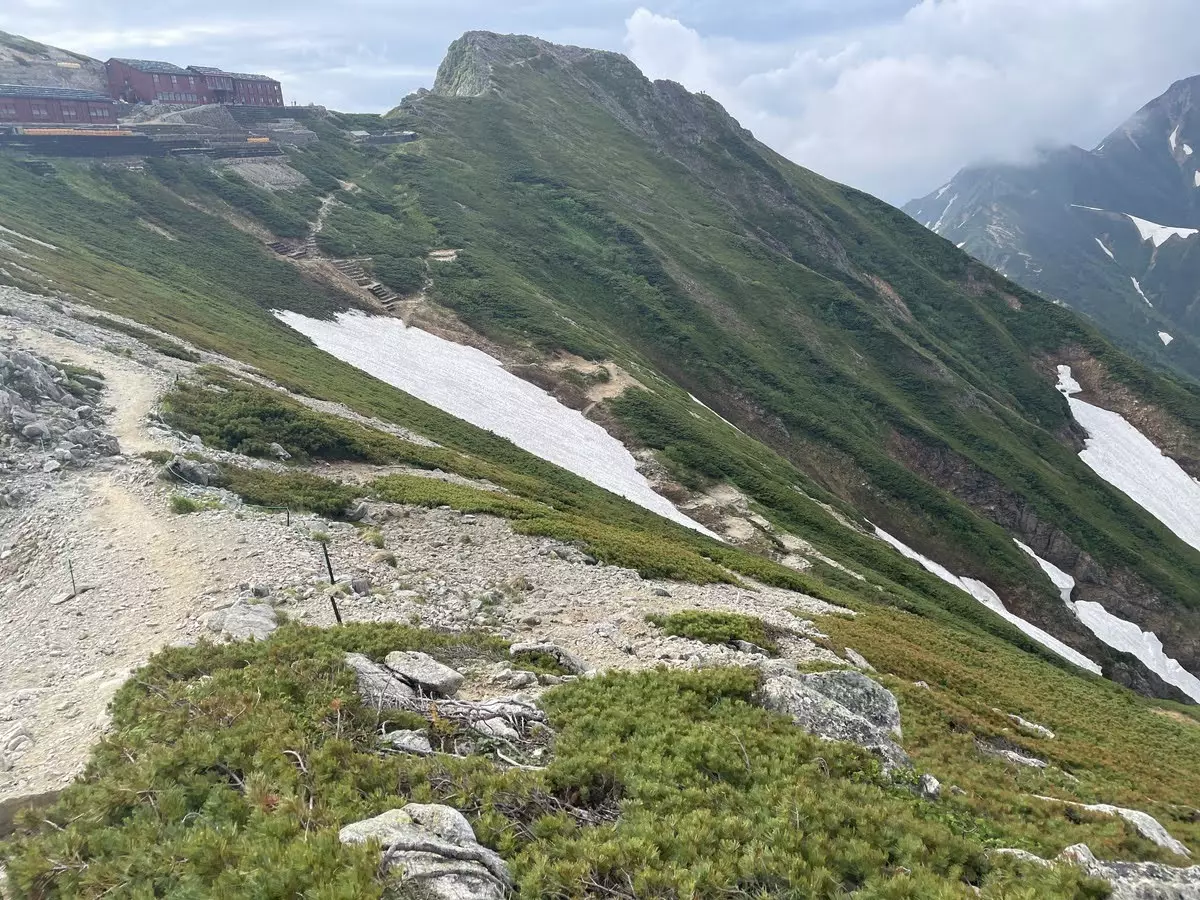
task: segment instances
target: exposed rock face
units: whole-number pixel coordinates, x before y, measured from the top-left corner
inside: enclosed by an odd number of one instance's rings
[[[415,698],[415,692],[409,684],[384,666],[378,665],[362,654],[349,653],[344,658],[345,664],[355,672],[359,694],[367,705],[379,709],[400,707],[408,700]]]
[[[882,759],[885,771],[911,767],[910,759],[891,737],[899,732],[899,712],[893,695],[858,672],[830,672],[812,676],[769,675],[764,681],[761,690],[761,702],[765,708],[791,717],[794,723],[806,731],[827,740],[849,742],[870,750]]]
[[[1200,670],[1200,613],[1166,599],[1139,577],[1126,569],[1105,569],[1095,558],[1077,546],[1064,531],[1042,520],[1030,502],[1008,490],[998,479],[978,469],[968,460],[943,447],[934,448],[895,434],[890,442],[893,456],[1016,536],[1042,558],[1056,565],[1076,580],[1072,600],[1100,603],[1108,612],[1135,623],[1160,637],[1168,654],[1190,671]],[[1144,695],[1187,703],[1191,700],[1133,657],[1113,651],[1093,636],[1063,604],[1046,605],[1040,598],[1014,594],[1003,598],[1010,610],[1064,640],[1093,659],[1103,660],[1104,676]]]
[[[403,808],[390,810],[378,816],[343,827],[338,835],[343,844],[358,844],[377,839],[382,846],[381,869],[399,874],[399,883],[404,895],[439,900],[503,900],[511,881],[506,864],[496,853],[479,845],[470,825],[460,812],[447,806],[432,804],[409,804]]]
[[[453,669],[438,662],[427,654],[420,652],[394,651],[386,656],[385,664],[387,668],[426,695],[453,697],[463,682],[465,677]]]
[[[250,603],[239,601],[224,609],[210,613],[206,620],[206,625],[209,630],[222,635],[232,640],[247,640],[252,638],[261,641],[266,639],[278,628],[278,619],[274,608],[269,603]]]
[[[941,789],[940,782],[933,775],[926,773],[921,776],[917,785],[917,791],[918,795],[927,800],[935,800],[940,797]]]
[[[1200,866],[1180,868],[1147,862],[1135,863],[1097,860],[1086,844],[1075,844],[1063,850],[1058,859],[1078,866],[1091,876],[1107,880],[1113,889],[1109,900],[1200,900]]]

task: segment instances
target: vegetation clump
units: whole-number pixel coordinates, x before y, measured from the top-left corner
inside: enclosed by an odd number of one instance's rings
[[[226,464],[221,466],[223,486],[237,494],[246,502],[254,505],[279,509],[286,508],[295,511],[309,511],[319,515],[334,518],[341,518],[359,494],[359,490],[353,486],[299,471],[279,473],[263,469],[251,469]]]
[[[778,655],[779,649],[777,639],[780,632],[757,617],[724,611],[688,610],[667,614],[651,614],[646,617],[648,622],[663,629],[666,633],[711,644],[732,645],[736,640],[758,645],[772,655]]]
[[[169,506],[172,512],[183,515],[208,510],[220,508],[220,502],[214,499],[199,500],[183,494],[173,494],[169,500]]]
[[[426,726],[443,748],[445,725],[363,705],[342,656],[351,651],[379,660],[392,650],[424,650],[448,665],[505,659],[505,642],[474,633],[445,634],[392,625],[353,625],[324,631],[289,623],[269,641],[168,649],[155,656],[113,699],[113,731],[96,749],[87,771],[50,809],[23,817],[12,840],[0,848],[12,897],[217,896],[271,900],[302,896],[352,899],[384,896],[376,848],[340,844],[339,827],[409,802],[443,802],[463,810],[482,844],[497,850],[510,865],[519,898],[618,896],[720,898],[731,896],[908,900],[969,897],[977,885],[986,897],[1099,898],[1103,892],[1072,869],[1032,871],[1015,894],[973,833],[980,826],[967,811],[958,823],[882,777],[874,758],[852,746],[821,742],[753,704],[757,675],[745,670],[657,671],[607,676],[559,687],[542,700],[557,738],[545,770],[510,768],[482,755],[418,757],[382,752],[380,729]]]

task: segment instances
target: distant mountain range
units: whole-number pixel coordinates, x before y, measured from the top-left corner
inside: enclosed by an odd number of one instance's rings
[[[1114,339],[1145,359],[1200,378],[1200,80],[1200,75],[1174,83],[1165,93],[1145,105],[1090,152],[1074,146],[1044,151],[1033,165],[990,165],[964,168],[949,183],[903,207],[910,216],[1015,281],[1092,316]]]

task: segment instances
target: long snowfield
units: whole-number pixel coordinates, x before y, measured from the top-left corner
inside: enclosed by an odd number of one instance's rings
[[[1166,655],[1161,641],[1153,632],[1143,631],[1137,624],[1111,614],[1099,603],[1088,601],[1072,602],[1071,597],[1075,584],[1073,576],[1037,555],[1032,549],[1019,541],[1015,541],[1020,548],[1035,560],[1059,590],[1063,600],[1085,626],[1100,640],[1114,649],[1132,654],[1165,681],[1177,687],[1194,700],[1200,703],[1200,679],[1193,675],[1174,659]]]
[[[1073,417],[1090,434],[1080,457],[1098,476],[1121,491],[1156,517],[1182,540],[1200,551],[1200,484],[1119,414],[1092,405],[1073,397],[1083,389],[1073,377],[1069,366],[1059,365],[1058,388],[1068,399]]]
[[[998,595],[986,584],[978,580],[955,575],[943,566],[924,556],[887,532],[875,526],[876,536],[910,559],[918,563],[926,570],[950,584],[964,591],[1008,621],[1032,639],[1068,661],[1095,674],[1101,674],[1101,667],[1057,638],[1008,610]]]
[[[628,450],[605,430],[535,386],[507,372],[496,359],[476,349],[448,341],[420,329],[406,327],[398,318],[369,316],[355,311],[341,313],[333,321],[313,319],[291,311],[274,311],[277,318],[313,341],[321,350],[448,413],[508,439],[521,448],[578,475],[657,514],[714,538],[718,536],[684,515],[649,485]]]

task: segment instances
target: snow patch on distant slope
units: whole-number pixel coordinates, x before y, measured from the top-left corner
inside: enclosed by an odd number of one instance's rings
[[[1197,188],[1200,188],[1200,170],[1197,170],[1194,174],[1194,183]]]
[[[1177,125],[1168,137],[1169,144],[1173,154],[1176,150],[1178,145],[1178,134],[1181,126]]]
[[[744,434],[741,429],[723,417],[718,413],[695,396],[689,393],[689,397],[696,403],[706,409],[727,425],[740,433]]]
[[[1185,143],[1183,144],[1183,148],[1185,155],[1189,156],[1193,154],[1193,150],[1191,146]]]
[[[1178,688],[1194,700],[1200,703],[1200,679],[1189,672],[1173,658],[1166,655],[1161,642],[1154,633],[1144,631],[1136,624],[1111,614],[1099,602],[1081,601],[1075,604],[1077,616],[1083,624],[1108,646],[1133,655],[1165,681]]]
[[[1018,540],[1014,540],[1018,547],[1036,561],[1059,591],[1063,600],[1068,606],[1072,606],[1071,595],[1076,582],[1072,576],[1048,561],[1041,558],[1029,546]]]
[[[1076,580],[1060,568],[1038,556],[1032,549],[1020,541],[1013,539],[1019,548],[1035,560],[1059,590],[1063,600],[1075,613],[1077,617],[1097,638],[1110,647],[1133,655],[1165,681],[1177,687],[1190,697],[1200,702],[1200,680],[1185,669],[1173,658],[1166,656],[1161,642],[1153,632],[1144,632],[1134,623],[1111,614],[1099,603],[1089,601],[1071,602],[1071,596]]]
[[[953,195],[944,208],[940,216],[932,228],[933,231],[940,234],[940,230],[946,217],[957,200],[960,195],[957,194]]]
[[[1153,306],[1143,291],[1138,280],[1134,277],[1131,276],[1131,281],[1137,292],[1146,303],[1148,306]]]
[[[1190,476],[1173,460],[1163,454],[1151,441],[1120,415],[1079,400],[1072,396],[1082,390],[1068,366],[1060,365],[1058,389],[1067,396],[1074,419],[1090,434],[1079,457],[1101,478],[1124,493],[1154,516],[1183,541],[1200,551],[1200,482]]]
[[[1033,624],[1008,611],[999,597],[989,586],[978,580],[955,575],[941,565],[917,552],[890,534],[875,526],[875,535],[906,557],[917,562],[928,571],[944,581],[966,592],[1015,626],[1029,637],[1076,665],[1096,674],[1101,674],[1101,668],[1082,654]]]
[[[498,361],[479,350],[448,341],[416,328],[406,328],[398,318],[367,316],[357,311],[341,313],[332,321],[316,320],[291,311],[275,311],[276,318],[312,340],[320,349],[381,380],[462,419],[508,439],[520,447],[664,517],[713,537],[717,536],[678,511],[668,500],[652,490],[627,449],[598,425],[558,401],[548,393],[504,370]]]
[[[1112,252],[1099,238],[1095,238],[1097,243],[1105,254],[1111,259],[1115,261],[1115,258]]]
[[[1174,340],[1173,336],[1168,333],[1160,331],[1158,335],[1164,346],[1168,345]]]
[[[1161,225],[1132,215],[1126,214],[1136,227],[1143,241],[1151,240],[1155,247],[1159,247],[1173,236],[1177,236],[1186,239],[1198,233],[1198,229]]]
[[[952,183],[949,182],[937,190],[935,197],[935,199],[940,199],[950,188]]]

